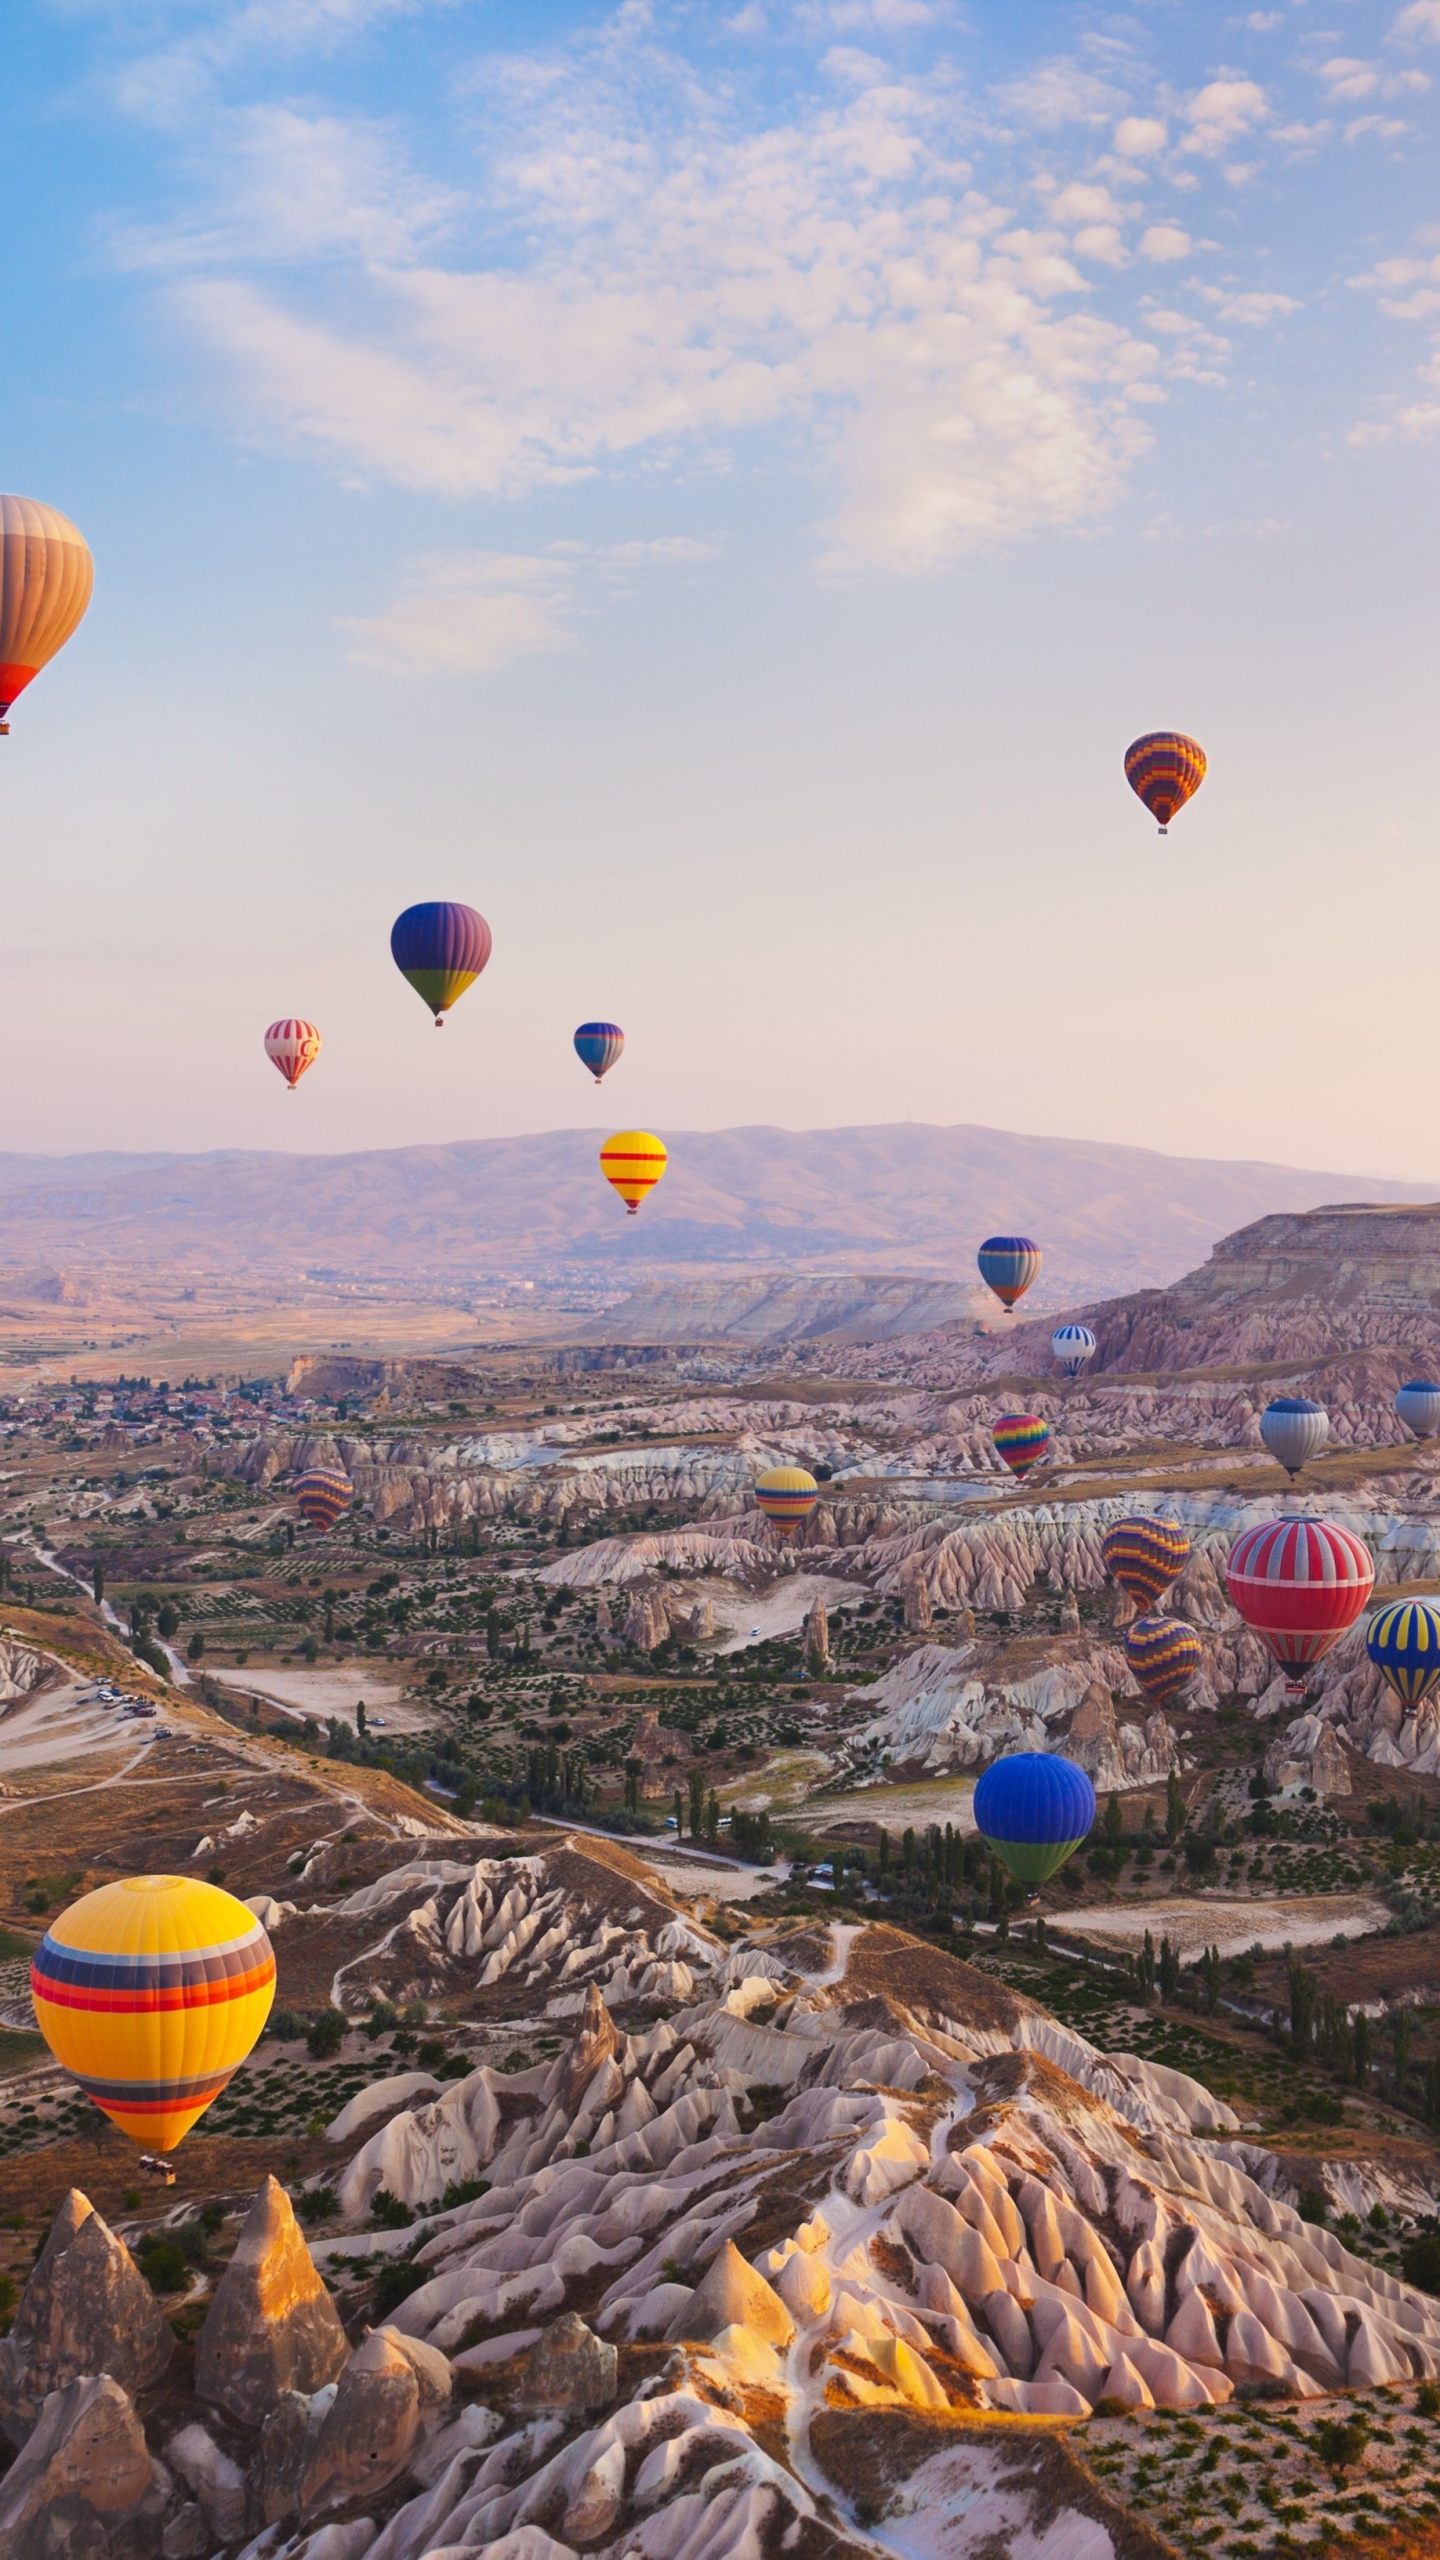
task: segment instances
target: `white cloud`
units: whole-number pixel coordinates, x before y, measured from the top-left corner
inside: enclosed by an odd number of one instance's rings
[[[1150,225],[1142,234],[1139,243],[1140,254],[1150,261],[1159,263],[1172,262],[1189,258],[1193,247],[1191,235],[1181,227],[1171,224]]]
[[[1002,107],[1026,123],[1044,129],[1058,129],[1069,123],[1097,124],[1106,121],[1122,101],[1112,83],[1069,58],[1057,57],[1005,85],[997,94]]]
[[[1137,159],[1152,156],[1165,148],[1168,137],[1168,128],[1164,121],[1153,117],[1131,116],[1122,119],[1115,128],[1113,142],[1115,150],[1126,158]]]
[[[1390,38],[1404,41],[1425,37],[1440,42],[1440,0],[1410,0],[1410,4],[1402,9],[1389,30]]]
[[[1373,137],[1385,141],[1396,140],[1411,130],[1408,123],[1401,119],[1387,118],[1377,112],[1349,121],[1344,130],[1344,137],[1347,142]]]
[[[1283,12],[1256,10],[1249,13],[1245,22],[1248,29],[1253,32],[1262,33],[1272,32],[1284,23]]]
[[[239,0],[239,4],[215,9],[208,23],[175,43],[136,55],[115,77],[114,94],[126,112],[162,126],[185,127],[219,75],[257,55],[292,56],[309,51],[330,52],[374,25],[396,16],[418,14],[427,0]]]
[[[1190,128],[1183,146],[1187,152],[1216,158],[1267,118],[1269,111],[1264,91],[1254,81],[1235,75],[1226,75],[1209,82],[1187,104],[1183,113]]]
[[[1222,319],[1230,323],[1251,327],[1262,327],[1287,316],[1302,307],[1297,300],[1282,293],[1261,291],[1235,292],[1212,287],[1205,291],[1204,298]]]
[[[380,616],[343,618],[337,627],[350,636],[349,659],[359,667],[394,678],[492,672],[520,656],[568,650],[576,644],[571,622],[573,570],[563,561],[490,552],[459,552],[429,556],[412,564],[393,603]]]
[[[1372,94],[1381,84],[1382,75],[1377,66],[1352,57],[1336,56],[1318,66],[1318,75],[1333,99],[1358,99]]]
[[[112,234],[112,252],[121,266],[179,268],[246,262],[306,264],[338,258],[406,262],[446,230],[464,208],[461,195],[414,178],[385,128],[357,119],[306,117],[286,106],[258,106],[213,118],[194,166],[205,207],[162,230],[133,227]]]
[[[904,33],[934,24],[943,12],[929,0],[802,0],[796,12],[798,22],[810,32],[865,33],[883,36]]]

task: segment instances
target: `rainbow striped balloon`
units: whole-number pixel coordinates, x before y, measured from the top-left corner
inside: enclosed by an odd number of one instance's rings
[[[1367,1654],[1404,1706],[1413,1710],[1440,1684],[1440,1613],[1433,1604],[1420,1600],[1407,1600],[1385,1607],[1370,1624],[1366,1641]]]
[[[977,1262],[982,1279],[1007,1308],[1012,1308],[1033,1282],[1041,1266],[1041,1251],[1031,1240],[1022,1236],[997,1236],[986,1239],[978,1249]]]
[[[328,1469],[311,1469],[302,1474],[295,1483],[296,1504],[308,1526],[319,1533],[329,1535],[353,1499],[354,1486],[346,1473]]]
[[[1167,835],[1169,822],[1199,789],[1207,770],[1207,757],[1197,741],[1181,732],[1154,732],[1139,736],[1126,751],[1124,765],[1126,780],[1158,824],[1159,835]]]
[[[779,1467],[768,1471],[756,1481],[756,1502],[766,1519],[776,1526],[782,1537],[792,1536],[814,1509],[818,1498],[818,1487],[815,1477],[802,1467]]]
[[[1152,1608],[1183,1569],[1191,1552],[1187,1532],[1175,1521],[1143,1515],[1122,1518],[1106,1532],[1100,1548],[1104,1569],[1141,1608]]]
[[[613,1064],[617,1062],[625,1047],[625,1035],[618,1024],[600,1021],[581,1023],[573,1035],[573,1044],[582,1063],[589,1069],[598,1085]]]
[[[667,1151],[662,1141],[651,1133],[631,1130],[618,1133],[610,1138],[602,1148],[599,1159],[602,1172],[626,1204],[628,1214],[635,1215],[639,1206],[663,1176],[668,1160]]]
[[[1159,1707],[1179,1699],[1200,1666],[1203,1649],[1195,1629],[1187,1622],[1150,1614],[1136,1619],[1125,1634],[1124,1649],[1127,1663],[1144,1695]]]
[[[1049,1426],[1039,1417],[1028,1414],[1007,1414],[1000,1416],[992,1426],[992,1438],[998,1454],[1014,1475],[1021,1476],[1046,1455],[1050,1440]]]
[[[172,1875],[147,1875],[112,1883],[85,1896],[49,1928],[31,1965],[31,1984],[37,2022],[52,2052],[89,2098],[132,2140],[165,2152],[178,2143],[228,2083],[264,2028],[274,1995],[276,1964],[265,1929],[243,1903],[214,1885]]]

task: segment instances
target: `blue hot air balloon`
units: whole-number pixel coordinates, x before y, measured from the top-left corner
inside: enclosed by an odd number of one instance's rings
[[[1328,1417],[1323,1407],[1304,1398],[1280,1398],[1272,1401],[1261,1416],[1260,1429],[1266,1447],[1293,1478],[1323,1448],[1329,1437]]]
[[[1050,1753],[1015,1753],[997,1760],[984,1773],[975,1787],[973,1810],[977,1827],[995,1854],[1020,1881],[1036,1886],[1055,1874],[1090,1831],[1097,1811],[1094,1790],[1087,1773],[1071,1760]]]
[[[1398,1417],[1417,1437],[1428,1438],[1440,1430],[1440,1384],[1425,1380],[1414,1380],[1401,1386],[1395,1397],[1395,1407]]]
[[[1071,1322],[1058,1328],[1052,1335],[1052,1355],[1068,1377],[1073,1378],[1094,1355],[1097,1348],[1096,1336],[1087,1326]]]
[[[977,1260],[981,1278],[1010,1310],[1033,1282],[1041,1265],[1041,1250],[1027,1237],[997,1235],[986,1239],[979,1248]]]
[[[390,935],[393,961],[433,1013],[437,1027],[442,1027],[444,1014],[483,971],[491,954],[492,938],[488,923],[476,910],[457,902],[433,901],[411,906],[398,917]]]
[[[1416,1709],[1440,1682],[1440,1610],[1423,1600],[1408,1600],[1388,1605],[1371,1621],[1365,1645],[1368,1656],[1406,1709]]]
[[[580,1024],[574,1035],[574,1047],[581,1061],[592,1073],[598,1085],[622,1053],[625,1043],[624,1033],[618,1024],[601,1021],[592,1021]]]

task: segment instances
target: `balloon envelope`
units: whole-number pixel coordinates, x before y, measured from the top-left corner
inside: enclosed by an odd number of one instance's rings
[[[1426,1380],[1414,1380],[1401,1386],[1396,1395],[1395,1408],[1399,1419],[1420,1438],[1428,1438],[1440,1428],[1440,1384]]]
[[[977,1262],[981,1277],[1007,1308],[1011,1308],[1031,1285],[1041,1266],[1041,1251],[1030,1239],[1019,1236],[992,1236],[979,1247]]]
[[[1162,1708],[1180,1697],[1201,1664],[1202,1650],[1198,1634],[1188,1622],[1155,1615],[1137,1617],[1126,1632],[1124,1647],[1127,1663],[1146,1698]]]
[[[1296,1686],[1302,1686],[1304,1672],[1325,1655],[1367,1604],[1374,1581],[1374,1565],[1362,1541],[1334,1522],[1303,1517],[1263,1523],[1241,1533],[1230,1550],[1226,1569],[1230,1600]]]
[[[88,547],[75,526],[55,509],[23,497],[0,495],[0,732],[13,701],[72,635],[88,607],[93,587],[93,563]]]
[[[300,1018],[291,1017],[281,1019],[271,1024],[264,1035],[264,1052],[284,1078],[290,1090],[294,1090],[300,1078],[316,1060],[322,1047],[321,1036],[314,1025]]]
[[[347,1474],[331,1469],[313,1469],[305,1472],[296,1480],[295,1495],[297,1506],[308,1525],[321,1534],[329,1534],[352,1501],[354,1488]]]
[[[792,1535],[814,1509],[818,1498],[818,1487],[815,1477],[802,1467],[780,1467],[768,1471],[756,1481],[756,1499],[759,1509],[785,1536]]]
[[[260,2035],[274,1996],[276,1962],[265,1930],[244,1904],[212,1884],[164,1874],[124,1879],[87,1894],[49,1928],[32,1963],[31,1980],[37,2022],[52,2052],[90,2098],[134,2141],[166,2152],[179,2141],[227,2084]]]
[[[1050,1440],[1050,1429],[1041,1417],[1025,1414],[1007,1414],[998,1418],[992,1427],[992,1438],[998,1454],[1013,1474],[1020,1477],[1046,1454]]]
[[[626,1205],[628,1214],[636,1215],[639,1206],[663,1176],[668,1162],[667,1151],[662,1141],[651,1132],[621,1131],[605,1142],[600,1155],[601,1170]]]
[[[487,922],[476,910],[457,902],[435,901],[414,905],[401,913],[391,930],[391,951],[397,967],[430,1008],[438,1025],[446,1012],[484,970],[492,951],[492,936]]]
[[[581,1024],[574,1034],[574,1047],[583,1064],[590,1070],[598,1084],[624,1051],[625,1039],[623,1030],[614,1023],[596,1021]]]
[[[1067,1324],[1056,1329],[1051,1338],[1052,1355],[1068,1376],[1073,1378],[1094,1355],[1097,1348],[1096,1336],[1088,1327],[1078,1324]]]
[[[1197,791],[1207,771],[1206,755],[1196,740],[1178,732],[1154,732],[1138,737],[1125,752],[1124,767],[1127,782],[1157,821],[1160,835],[1167,834],[1169,822]]]
[[[1140,1514],[1118,1521],[1106,1532],[1101,1545],[1102,1561],[1108,1573],[1142,1609],[1152,1609],[1183,1569],[1191,1552],[1187,1533],[1174,1521]]]
[[[1422,1600],[1407,1600],[1386,1606],[1371,1623],[1365,1644],[1368,1657],[1406,1708],[1417,1708],[1440,1682],[1440,1609]]]
[[[1262,1414],[1260,1424],[1261,1436],[1270,1452],[1293,1477],[1325,1446],[1329,1436],[1328,1416],[1323,1407],[1306,1399],[1283,1398],[1272,1401]]]
[[[975,1785],[973,1808],[977,1827],[1001,1862],[1021,1881],[1037,1885],[1056,1873],[1092,1828],[1096,1809],[1095,1791],[1087,1774],[1070,1760],[1048,1753],[1015,1753],[995,1761]]]

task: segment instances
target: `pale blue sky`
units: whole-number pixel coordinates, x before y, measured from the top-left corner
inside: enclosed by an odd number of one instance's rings
[[[1435,937],[1436,464],[1440,449],[1440,0],[1288,0],[1252,12],[1181,0],[1113,9],[1017,0],[751,0],[737,9],[369,0],[15,0],[0,109],[7,265],[0,483],[72,513],[97,555],[96,601],[78,639],[20,703],[0,755],[7,954],[0,1147],[390,1144],[551,1126],[950,1119],[1421,1177],[1440,1173],[1430,956]],[[387,958],[391,915],[427,894],[478,904],[496,932],[493,964],[438,1040]],[[1212,776],[1163,845],[1120,778],[1128,738],[1173,723],[1204,740]],[[327,1050],[292,1103],[259,1052],[265,1022],[293,1009],[320,1023]],[[574,1022],[596,1012],[626,1025],[629,1052],[598,1097],[568,1049]]]

